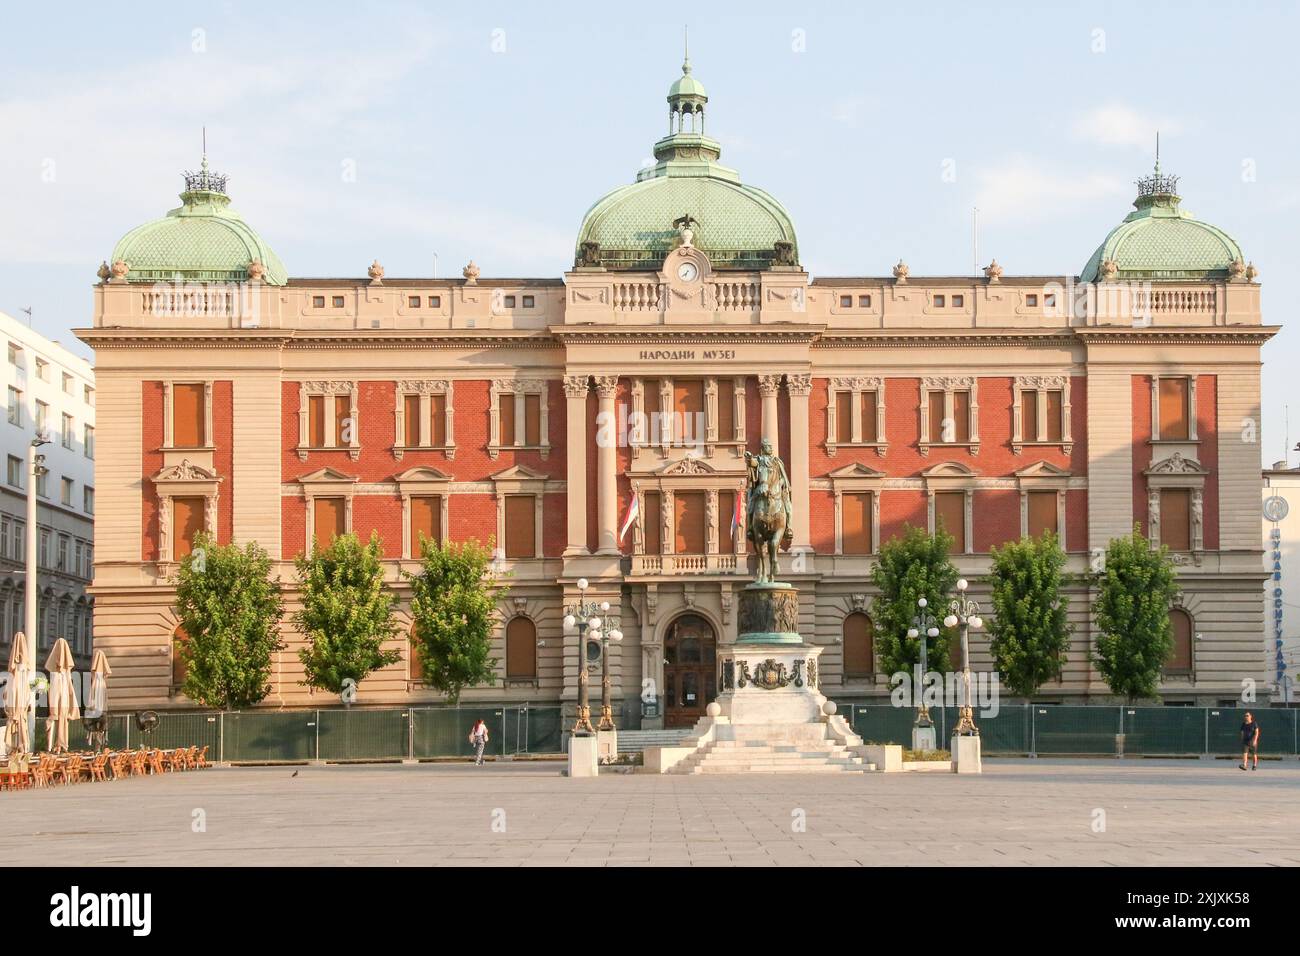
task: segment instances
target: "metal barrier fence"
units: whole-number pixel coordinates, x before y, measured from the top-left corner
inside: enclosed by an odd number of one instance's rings
[[[208,746],[209,760],[239,763],[421,759],[474,755],[467,738],[475,719],[484,718],[489,730],[488,755],[501,756],[560,752],[562,723],[560,706],[467,706],[457,707],[226,712],[157,712],[159,720],[153,731],[143,735],[131,714],[110,715],[108,746],[112,749],[130,749],[143,745],[166,749],[190,745]],[[89,749],[83,724],[74,720],[69,727],[69,748],[75,750]],[[46,749],[45,720],[37,719],[36,750]]]
[[[975,716],[985,754],[1113,755],[1121,751],[1130,755],[1170,756],[1241,755],[1239,728],[1248,709],[1260,726],[1260,754],[1300,756],[1300,710],[1275,708],[1224,708],[1135,706],[1002,705],[995,717]],[[866,742],[910,745],[915,710],[888,705],[841,703],[838,710]],[[959,714],[956,707],[931,707],[939,747],[944,747]]]

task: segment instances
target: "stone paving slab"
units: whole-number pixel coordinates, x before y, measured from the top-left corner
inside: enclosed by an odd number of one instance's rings
[[[1228,761],[1058,760],[987,760],[981,777],[931,774],[670,776],[607,773],[594,780],[568,780],[554,763],[375,765],[235,768],[0,794],[0,840],[6,847],[32,846],[27,863],[65,865],[672,865],[1039,865],[1126,866],[1162,865],[1293,866],[1300,862],[1300,761],[1267,762],[1259,772],[1241,773]]]

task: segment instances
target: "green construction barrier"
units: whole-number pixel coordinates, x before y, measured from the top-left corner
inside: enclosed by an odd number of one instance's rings
[[[1024,705],[1016,704],[999,707],[995,715],[981,716],[979,708],[975,708],[974,719],[981,738],[981,752],[987,754],[1026,754],[1031,752],[1032,734],[1031,729],[1032,709]]]
[[[408,710],[332,709],[318,711],[319,759],[329,761],[394,759],[406,757],[408,752]]]
[[[1205,752],[1206,712],[1204,708],[1147,706],[1147,707],[1121,707],[1124,737],[1124,753],[1155,755],[1199,755]]]
[[[502,707],[482,706],[467,706],[450,708],[416,708],[411,711],[413,756],[417,758],[472,756],[475,751],[468,741],[468,736],[476,720],[484,719],[489,732],[489,743],[485,753],[490,756],[504,753],[503,711]]]
[[[1259,752],[1263,755],[1297,755],[1297,709],[1252,708],[1208,708],[1208,747],[1211,754],[1240,756],[1243,750],[1239,731],[1248,710],[1259,725]]]
[[[1033,738],[1033,752],[1039,754],[1082,755],[1115,754],[1116,734],[1121,732],[1121,709],[1111,706],[1032,705],[1031,731]]]
[[[316,759],[317,711],[279,711],[268,713],[246,712],[232,712],[223,715],[223,736],[222,759],[229,762],[267,762],[304,761]]]

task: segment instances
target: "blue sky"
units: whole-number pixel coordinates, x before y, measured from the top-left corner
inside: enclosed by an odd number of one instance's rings
[[[679,71],[683,22],[645,6],[372,3],[164,3],[111,7],[51,3],[9,10],[0,41],[0,309],[20,317],[29,305],[40,330],[71,345],[70,329],[89,324],[94,271],[124,231],[177,205],[181,170],[197,166],[203,125],[212,166],[228,174],[233,201],[297,276],[358,275],[377,257],[393,276],[452,273],[473,257],[488,276],[559,276],[568,265],[583,212],[604,191],[631,179],[666,126],[665,92]],[[1296,81],[1294,38],[1300,31],[1297,4],[1087,3],[810,5],[753,2],[701,5],[689,15],[692,63],[710,95],[709,132],[723,143],[723,161],[782,201],[794,216],[803,262],[814,275],[883,274],[902,256],[916,275],[971,273],[971,208],[981,208],[980,255],[1018,274],[1076,274],[1108,231],[1131,207],[1134,179],[1150,170],[1158,126],[1165,170],[1180,175],[1185,207],[1232,234],[1261,271],[1265,322],[1285,326],[1287,293],[1300,276],[1294,248],[1300,204],[1300,132],[1288,107]],[[1287,387],[1285,371],[1300,359],[1294,335],[1285,330],[1265,349],[1264,460],[1282,458],[1284,406],[1296,404],[1290,441],[1300,440],[1300,397]]]

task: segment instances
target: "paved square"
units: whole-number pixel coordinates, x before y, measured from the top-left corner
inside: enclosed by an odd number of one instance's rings
[[[951,864],[956,865],[1300,865],[1300,761],[1266,761],[1258,772],[1242,773],[1231,761],[988,760],[982,777],[929,774],[683,776],[607,773],[592,781],[562,778],[558,762],[525,763],[236,768],[0,794],[0,840],[6,846],[32,846],[29,862],[72,865],[550,865],[787,865]],[[1105,832],[1093,832],[1098,811],[1104,811]],[[207,831],[193,831],[199,810]]]

